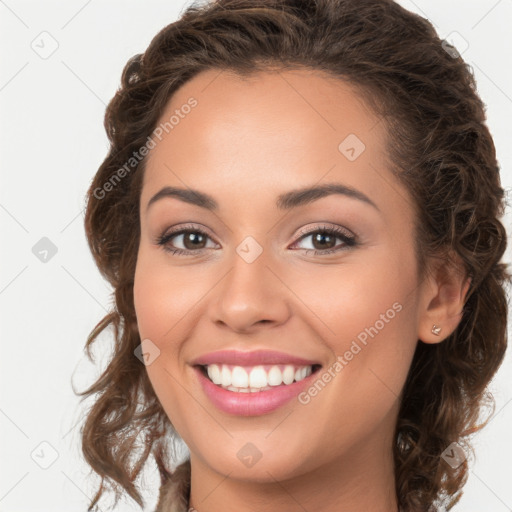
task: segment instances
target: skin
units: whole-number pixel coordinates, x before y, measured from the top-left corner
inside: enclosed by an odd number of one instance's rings
[[[176,91],[160,118],[164,122],[193,96],[199,104],[160,141],[148,156],[140,202],[141,236],[134,285],[135,305],[141,340],[149,339],[161,352],[146,370],[167,415],[191,451],[191,506],[200,511],[357,511],[388,512],[397,510],[392,453],[392,443],[401,394],[417,342],[440,343],[457,327],[469,284],[456,271],[437,265],[431,275],[420,281],[413,249],[413,203],[407,191],[395,180],[386,162],[386,128],[346,82],[304,69],[278,72],[269,70],[244,79],[226,71],[210,70],[199,74]],[[189,361],[208,352],[225,349],[251,350],[272,349],[319,361],[325,370],[344,354],[360,333],[377,322],[396,302],[402,307],[307,405],[294,400],[271,413],[246,418],[220,412],[205,395]],[[329,182],[344,184],[363,192],[379,209],[357,199],[336,193],[285,212],[275,207],[277,196],[290,190]],[[324,256],[305,249],[323,250],[312,235],[301,238],[300,229],[320,229],[326,224],[342,227],[357,235],[360,244]],[[220,208],[215,213],[175,198],[163,198],[147,208],[148,200],[164,186],[195,188],[214,197]],[[191,251],[189,255],[172,255],[155,241],[171,227],[192,223],[209,234],[200,251],[178,234],[168,245]],[[353,162],[337,149],[348,134],[355,134],[367,147]],[[235,250],[247,236],[253,237],[264,251],[249,265]],[[243,465],[236,453],[250,441],[261,453],[261,459],[250,468]],[[344,247],[343,239],[335,238],[325,248]],[[432,324],[443,326],[439,337],[431,333]]]

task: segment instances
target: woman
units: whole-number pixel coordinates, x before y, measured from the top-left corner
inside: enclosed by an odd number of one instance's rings
[[[507,238],[501,221],[505,204],[494,147],[472,74],[455,49],[439,39],[430,23],[389,0],[221,0],[188,8],[178,21],[160,31],[144,54],[134,56],[124,68],[121,87],[107,108],[105,124],[112,146],[89,188],[85,224],[89,244],[99,269],[115,290],[115,309],[96,326],[87,342],[87,349],[107,326],[114,325],[115,352],[106,371],[83,395],[100,393],[82,429],[84,458],[103,479],[89,511],[102,495],[105,481],[144,505],[134,482],[152,453],[163,478],[156,512],[255,510],[431,511],[457,503],[468,474],[469,435],[483,427],[477,420],[490,399],[485,389],[503,360],[506,344],[507,300],[504,287],[510,276],[502,260]],[[179,435],[191,455],[177,467],[169,452]]]

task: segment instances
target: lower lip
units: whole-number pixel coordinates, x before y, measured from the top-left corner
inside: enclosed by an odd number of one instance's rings
[[[229,414],[244,416],[255,416],[269,413],[284,405],[298,395],[304,388],[308,386],[313,377],[316,377],[318,370],[302,380],[288,385],[282,385],[270,390],[255,392],[235,392],[227,390],[215,384],[205,376],[200,368],[196,367],[194,369],[197,373],[202,387],[205,393],[216,407]]]

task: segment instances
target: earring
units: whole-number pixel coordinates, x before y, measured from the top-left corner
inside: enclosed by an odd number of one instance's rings
[[[434,335],[439,336],[440,330],[441,332],[441,327],[434,324],[432,327],[431,331]]]

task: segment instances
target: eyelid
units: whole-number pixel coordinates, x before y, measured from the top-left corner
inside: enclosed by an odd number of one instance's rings
[[[358,238],[357,234],[348,229],[343,226],[326,222],[322,222],[322,224],[318,225],[308,228],[301,228],[297,236],[300,238],[305,235],[309,235],[316,232],[324,230],[334,230],[343,232],[347,238]]]
[[[161,235],[157,236],[157,240],[166,237],[170,235],[175,235],[179,234],[184,231],[202,231],[206,234],[213,240],[216,241],[214,236],[212,235],[210,230],[205,226],[201,224],[197,223],[188,223],[184,224],[179,224],[170,227],[163,231]]]

